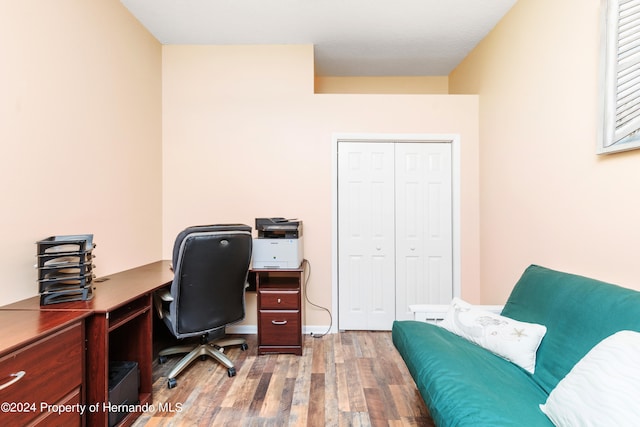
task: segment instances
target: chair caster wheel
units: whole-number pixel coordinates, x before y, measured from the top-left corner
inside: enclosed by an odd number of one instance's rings
[[[234,368],[228,368],[228,376],[231,377],[235,376],[236,374],[236,369]]]
[[[158,358],[158,362],[159,364],[163,364],[166,363],[167,359],[167,356],[159,356]]]
[[[174,378],[169,378],[168,381],[168,388],[171,389],[177,386],[177,380]]]
[[[241,345],[241,349],[242,351],[246,351],[248,349],[248,345],[245,343]]]

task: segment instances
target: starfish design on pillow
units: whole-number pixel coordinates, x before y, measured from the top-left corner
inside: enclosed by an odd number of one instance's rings
[[[527,336],[524,329],[520,329],[514,328],[514,330],[511,335],[515,335],[517,338],[521,338]]]

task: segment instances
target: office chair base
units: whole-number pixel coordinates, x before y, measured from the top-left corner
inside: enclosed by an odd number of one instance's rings
[[[228,338],[226,337],[224,338],[217,339],[209,343],[214,346],[218,349],[222,349],[221,352],[225,347],[232,346],[240,346],[242,351],[248,350],[248,346],[244,338]]]
[[[168,388],[174,388],[177,384],[176,377],[194,361],[198,358],[204,359],[211,357],[225,366],[229,377],[235,376],[236,370],[230,359],[223,353],[224,347],[232,345],[239,345],[244,352],[248,347],[244,338],[223,338],[209,343],[202,344],[194,346],[192,345],[181,345],[168,348],[159,352],[159,363],[166,363],[167,356],[187,353],[175,366],[168,375]]]

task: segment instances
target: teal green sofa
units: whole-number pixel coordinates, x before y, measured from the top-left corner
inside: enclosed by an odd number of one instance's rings
[[[454,426],[520,427],[553,426],[551,422],[539,408],[556,385],[587,352],[603,339],[620,330],[640,331],[640,292],[584,277],[552,270],[532,264],[525,270],[508,299],[501,314],[512,319],[545,325],[547,331],[538,349],[535,372],[531,374],[508,361],[436,325],[415,321],[395,321],[392,330],[393,342],[406,364],[435,422],[437,427]]]

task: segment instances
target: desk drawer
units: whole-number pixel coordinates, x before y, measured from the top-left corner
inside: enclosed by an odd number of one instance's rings
[[[58,404],[62,406],[72,409],[64,412],[52,412],[42,413],[39,418],[33,421],[33,427],[63,426],[68,427],[82,425],[82,417],[81,412],[76,409],[82,404],[81,397],[81,392],[79,387],[63,398]]]
[[[300,294],[298,290],[288,291],[260,290],[260,309],[291,310],[299,310],[299,296]]]
[[[301,327],[299,311],[269,311],[261,310],[259,314],[259,345],[284,346],[300,345],[301,341]]]
[[[75,390],[80,390],[83,382],[84,346],[83,328],[81,324],[76,324],[15,351],[5,356],[0,359],[0,384],[6,384],[11,381],[13,375],[19,372],[25,372],[20,379],[0,390],[0,402],[9,402],[15,404],[18,412],[0,412],[0,425],[7,426],[21,426],[41,415],[41,403],[56,404]],[[24,406],[34,404],[29,409]]]

